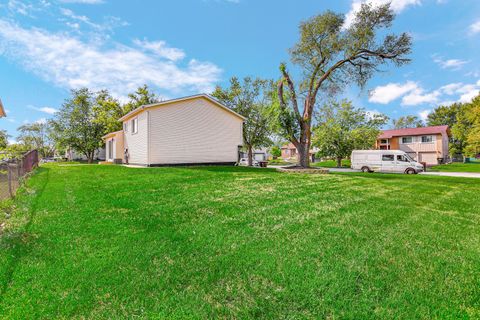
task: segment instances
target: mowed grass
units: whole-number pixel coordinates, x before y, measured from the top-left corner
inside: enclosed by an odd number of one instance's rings
[[[475,179],[404,175],[357,174],[301,175],[279,173],[269,169],[226,167],[137,169],[116,166],[86,165],[69,166],[45,165],[28,182],[28,188],[17,198],[17,210],[0,239],[0,319],[107,319],[128,318],[157,319],[204,318],[271,319],[479,319],[480,313],[480,181]]]
[[[322,167],[328,168],[332,168],[337,167],[337,163],[336,160],[327,160],[323,161],[311,163],[311,166]],[[342,162],[342,167],[350,168],[351,164],[350,160],[348,159],[343,159]]]
[[[463,163],[453,163],[435,166],[428,169],[431,171],[446,172],[469,172],[480,173],[480,161],[475,161],[477,162]]]

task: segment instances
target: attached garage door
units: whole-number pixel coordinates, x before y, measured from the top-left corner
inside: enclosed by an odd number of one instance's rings
[[[428,166],[429,165],[434,165],[438,164],[437,158],[437,154],[435,153],[421,153],[419,154],[420,160],[420,162],[426,162]]]

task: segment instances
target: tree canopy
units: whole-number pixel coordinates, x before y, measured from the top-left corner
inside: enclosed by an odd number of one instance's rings
[[[242,83],[237,77],[230,78],[230,85],[227,89],[217,86],[212,95],[226,106],[245,117],[246,119],[243,126],[243,133],[244,145],[247,149],[248,153],[248,163],[252,166],[253,148],[265,147],[271,144],[272,127],[270,123],[269,112],[272,104],[271,100],[273,87],[272,81],[260,79],[253,79],[249,77],[244,78]]]
[[[414,128],[423,127],[424,125],[423,121],[416,116],[412,115],[406,115],[408,116],[404,116],[397,118],[399,119],[392,119],[392,123],[393,129],[397,129]]]
[[[38,123],[25,124],[19,127],[18,130],[20,133],[16,140],[21,144],[24,145],[27,150],[36,149],[39,153],[40,157],[44,158],[45,157],[53,156],[55,151],[55,146],[54,142],[52,138],[51,128],[47,122],[36,122]]]
[[[344,100],[339,103],[335,101],[327,104],[322,107],[317,117],[317,124],[314,129],[313,146],[318,147],[320,156],[336,158],[339,168],[341,165],[341,160],[350,156],[351,152],[356,149],[370,149],[374,144],[380,132],[380,128],[389,120],[385,115],[379,114],[371,114],[360,108],[355,108],[350,101]]]

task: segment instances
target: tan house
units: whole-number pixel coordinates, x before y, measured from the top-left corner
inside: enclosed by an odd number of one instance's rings
[[[298,152],[294,144],[290,143],[281,147],[281,158],[284,160],[290,161],[288,160],[296,161],[298,156]],[[313,149],[311,149],[309,153],[310,157],[310,161],[314,162],[315,158],[315,154],[317,150]]]
[[[239,149],[243,143],[243,123],[245,118],[226,107],[210,96],[205,94],[201,94],[182,98],[169,100],[154,104],[141,106],[119,119],[123,125],[123,130],[107,134],[104,138],[106,145],[106,158],[108,162],[124,163],[126,154],[130,164],[149,166],[201,164],[233,164],[238,161]]]
[[[381,133],[376,142],[376,149],[385,150],[401,150],[406,152],[414,159],[420,162],[425,162],[429,165],[434,165],[440,162],[447,162],[449,154],[449,143],[450,131],[448,126],[433,126],[431,127],[427,127],[400,129],[386,130]]]
[[[7,116],[3,105],[1,99],[0,100],[0,118],[5,117]]]

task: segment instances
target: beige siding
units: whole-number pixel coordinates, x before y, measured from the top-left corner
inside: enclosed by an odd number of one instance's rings
[[[149,138],[149,156],[150,164],[208,163],[215,162],[236,162],[238,155],[238,146],[242,144],[242,128],[243,120],[204,98],[198,98],[165,105],[153,108],[149,110],[150,133]]]
[[[127,130],[124,134],[124,148],[128,148],[129,152],[129,163],[136,164],[149,165],[148,158],[148,111],[139,114],[136,118],[138,118],[138,132],[133,134],[132,129],[132,125],[131,121],[136,117],[126,120],[123,124],[127,124]]]

